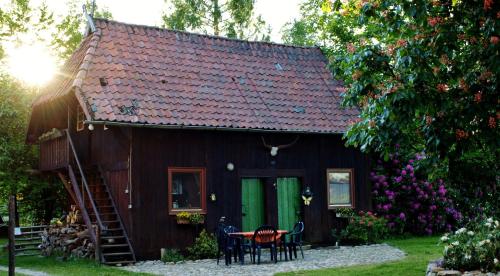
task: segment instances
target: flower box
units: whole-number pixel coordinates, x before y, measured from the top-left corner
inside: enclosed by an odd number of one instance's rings
[[[190,224],[190,223],[189,219],[181,218],[177,218],[177,224]]]

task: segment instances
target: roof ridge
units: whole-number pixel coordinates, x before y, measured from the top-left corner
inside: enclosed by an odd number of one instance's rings
[[[180,30],[169,29],[161,27],[156,26],[152,26],[140,24],[135,24],[119,21],[102,18],[94,18],[95,21],[100,21],[109,23],[129,26],[133,26],[148,29],[155,29],[155,30],[192,35],[211,38],[216,39],[229,41],[242,42],[257,44],[267,44],[273,46],[286,47],[290,48],[309,49],[320,49],[320,46],[303,46],[288,44],[273,42],[263,41],[247,40],[235,38],[231,38],[218,35],[214,35],[204,34],[186,31]],[[97,24],[96,26],[98,29],[99,27]]]
[[[88,120],[92,119],[87,105],[87,101],[83,95],[82,86],[96,51],[99,42],[101,37],[101,30],[97,30],[91,34],[92,36],[89,42],[89,46],[84,55],[84,57],[78,69],[73,82],[72,86],[75,90],[75,96],[80,104]]]
[[[60,64],[60,68],[57,71],[62,70],[68,66],[69,66],[74,57],[74,55],[80,51],[82,47],[85,47],[86,43],[91,44],[90,43],[93,38],[89,36],[83,37],[81,41],[72,54],[68,57]],[[34,98],[31,104],[31,106],[35,106],[40,104],[48,100],[50,99],[42,99],[42,98],[50,96],[53,92],[47,90],[50,86],[51,82],[57,81],[58,80],[54,78],[46,85],[42,88],[40,93]],[[70,90],[73,86],[72,84],[71,86],[65,90]],[[61,73],[56,73],[56,75],[57,75]],[[87,38],[89,41],[87,42]]]

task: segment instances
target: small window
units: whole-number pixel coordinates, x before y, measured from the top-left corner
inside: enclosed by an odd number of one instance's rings
[[[169,204],[169,213],[174,214],[183,211],[202,213],[206,213],[205,187],[205,168],[168,168],[168,182]]]
[[[83,110],[80,105],[77,105],[76,123],[76,129],[77,131],[81,131],[84,130],[84,122],[85,116]]]
[[[327,172],[328,199],[328,208],[333,209],[341,207],[354,207],[354,184],[353,169],[328,169]]]

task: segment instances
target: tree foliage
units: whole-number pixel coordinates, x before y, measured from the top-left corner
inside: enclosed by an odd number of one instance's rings
[[[434,160],[443,174],[453,179],[456,188],[464,188],[455,177],[465,167],[478,169],[468,179],[471,189],[461,190],[461,197],[473,200],[480,193],[491,199],[498,196],[498,166],[499,148],[498,121],[500,117],[498,106],[498,85],[500,74],[500,2],[489,0],[480,1],[450,0],[355,0],[351,1],[327,0],[309,0],[302,6],[304,16],[299,21],[305,26],[317,26],[320,31],[314,32],[312,28],[295,27],[284,32],[289,42],[303,44],[320,43],[330,60],[331,67],[336,78],[343,80],[346,88],[343,99],[345,105],[359,108],[360,116],[350,127],[345,137],[348,144],[360,147],[363,151],[374,151],[382,154],[387,158],[390,152],[396,145],[400,145],[402,150],[410,155],[423,151],[429,160]],[[499,210],[498,202],[492,201],[493,210]],[[476,199],[480,205],[482,199]],[[475,175],[482,176],[474,179]]]
[[[35,89],[27,89],[19,83],[5,75],[0,75],[0,119],[1,123],[0,128],[0,205],[6,205],[9,194],[16,194],[20,195],[18,203],[22,222],[36,222],[43,221],[48,222],[56,212],[61,210],[66,200],[65,193],[63,186],[50,176],[33,175],[33,168],[37,165],[38,156],[36,148],[25,143],[26,128],[29,118],[30,106],[35,94]]]
[[[270,41],[270,29],[260,15],[256,17],[254,10],[255,0],[229,0],[225,1],[219,0],[167,0],[166,3],[172,6],[173,12],[163,15],[164,26],[176,30],[184,30],[201,32],[207,34],[227,36],[231,38],[248,39]]]
[[[347,134],[347,142],[365,149],[373,149],[387,154],[387,149],[397,144],[404,146],[406,152],[425,150],[427,157],[447,165],[449,178],[460,173],[460,166],[469,167],[482,156],[490,156],[481,164],[488,165],[475,171],[474,176],[486,175],[490,177],[470,179],[469,190],[454,179],[454,187],[460,191],[458,199],[462,199],[462,210],[469,209],[468,199],[478,203],[479,208],[487,208],[495,212],[499,212],[498,193],[498,164],[487,160],[498,160],[499,152],[498,111],[498,84],[500,73],[499,45],[498,41],[500,34],[499,5],[490,6],[488,0],[483,3],[478,1],[421,1],[411,4],[405,1],[353,2],[339,8],[336,12],[344,13],[341,20],[352,22],[351,28],[360,31],[344,44],[345,48],[340,51],[334,51],[331,56],[335,74],[346,82],[347,88],[344,98],[345,104],[359,107],[361,111],[360,120],[352,125]],[[345,14],[344,9],[352,11]]]
[[[22,44],[42,43],[47,45],[53,39],[52,47],[59,55],[63,59],[73,52],[82,40],[85,23],[82,12],[76,7],[80,6],[78,1],[71,2],[70,12],[62,18],[56,18],[53,12],[44,4],[38,6],[34,5],[28,0],[14,0],[5,6],[1,6],[0,15],[0,65],[2,65],[0,72],[0,124],[0,205],[5,206],[9,194],[19,194],[19,210],[21,214],[21,222],[37,223],[43,220],[47,222],[65,207],[66,199],[66,192],[59,181],[50,176],[35,175],[35,169],[38,165],[38,156],[36,148],[25,143],[26,131],[28,123],[32,100],[36,97],[36,89],[26,86],[7,75],[5,68],[5,55],[3,49]],[[112,14],[102,9],[97,9],[96,16],[109,18]]]
[[[323,0],[307,0],[300,5],[300,10],[301,18],[287,23],[282,29],[282,39],[285,43],[289,44],[302,46],[325,45],[329,39],[330,35],[326,31],[327,29],[329,10],[324,8],[325,3],[329,4]]]
[[[96,5],[92,6],[91,2],[87,0],[84,2],[77,0],[73,0],[68,3],[68,12],[55,26],[55,31],[52,36],[52,45],[58,54],[59,57],[63,60],[67,58],[76,50],[83,38],[84,32],[87,27],[86,18],[83,16],[82,5],[85,5],[88,13],[92,13],[94,18],[112,19],[112,13],[106,8],[100,8]]]

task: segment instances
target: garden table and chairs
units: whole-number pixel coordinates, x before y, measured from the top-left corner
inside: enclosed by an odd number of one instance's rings
[[[288,254],[292,261],[292,251],[297,259],[297,247],[300,249],[303,259],[304,255],[302,249],[302,235],[304,230],[304,226],[303,222],[297,222],[292,231],[280,229],[276,229],[272,226],[266,225],[261,226],[254,231],[239,231],[235,226],[227,226],[223,223],[219,223],[216,233],[218,245],[217,264],[219,263],[219,259],[221,252],[225,257],[225,261],[226,265],[231,264],[233,258],[236,263],[239,258],[240,264],[244,264],[244,255],[249,252],[251,263],[255,263],[260,264],[261,255],[262,249],[269,249],[271,256],[271,261],[277,263],[277,252],[280,251],[280,261],[282,258],[282,250],[285,254],[285,260],[288,261]]]

